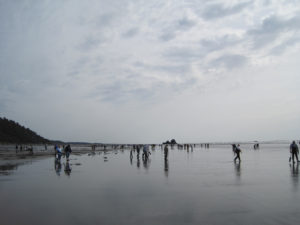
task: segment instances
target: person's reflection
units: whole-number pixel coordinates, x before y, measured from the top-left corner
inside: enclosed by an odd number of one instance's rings
[[[150,163],[150,159],[148,157],[144,157],[142,158],[143,162],[143,165],[146,170],[150,169],[149,168]]]
[[[60,176],[61,170],[61,164],[60,160],[56,159],[55,160],[55,165],[54,163],[55,169],[57,176]]]
[[[292,181],[295,189],[296,188],[298,187],[299,178],[298,180],[299,174],[299,163],[294,164],[293,162],[291,165],[290,163],[291,175]]]
[[[70,166],[70,165],[68,160],[65,165],[64,163],[64,169],[65,175],[70,176],[72,169]]]
[[[140,166],[140,159],[141,158],[137,157],[137,167],[139,170]]]
[[[167,178],[169,174],[169,164],[168,159],[165,159],[164,162],[164,173]]]
[[[234,163],[236,176],[239,180],[241,176],[241,162],[238,161],[238,162],[235,161]]]
[[[133,158],[131,154],[130,156],[130,163],[132,166],[133,162]]]

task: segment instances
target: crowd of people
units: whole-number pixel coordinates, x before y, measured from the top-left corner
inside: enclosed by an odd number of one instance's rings
[[[54,145],[55,155],[55,169],[58,174],[60,173],[62,167],[61,162],[61,158],[64,157],[66,158],[66,163],[64,163],[64,170],[67,175],[70,175],[71,169],[69,162],[70,155],[72,151],[70,144],[65,145],[67,146],[62,146]],[[147,163],[151,154],[150,150],[150,146],[154,152],[156,145],[132,145],[130,151],[130,159],[132,163],[133,156],[134,152],[139,162],[140,157],[140,153],[144,164],[148,164]],[[298,146],[294,140],[290,145],[290,153],[289,162],[294,162],[292,163],[300,162],[298,158],[299,150]],[[241,162],[241,155],[242,151],[240,145],[241,144],[232,144],[232,149],[234,156],[234,162]],[[168,165],[169,146],[173,149],[175,145],[170,144],[170,145],[167,144],[163,145],[158,145],[163,152],[164,156],[165,164]],[[188,153],[190,149],[193,151],[193,148],[197,146],[194,144],[176,144],[179,150],[187,150]],[[30,147],[26,146],[25,147],[16,145],[16,152],[24,150],[28,151],[32,151],[33,147],[31,145]],[[255,143],[252,148],[256,150],[260,148],[259,143]],[[200,144],[201,147],[209,148],[209,144]],[[97,145],[92,145],[92,150],[95,151]],[[126,146],[122,145],[120,150],[124,150]],[[104,151],[106,151],[106,145],[102,145],[104,146]],[[112,145],[112,149],[116,149],[116,147]]]

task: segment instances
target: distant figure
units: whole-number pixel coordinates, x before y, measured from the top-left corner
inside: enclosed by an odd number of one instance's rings
[[[31,145],[28,149],[28,151],[31,153],[29,154],[33,154],[33,146]]]
[[[68,144],[65,149],[65,155],[66,153],[67,162],[69,160],[70,152],[71,154],[72,150],[69,144]]]
[[[254,149],[256,149],[254,150],[259,149],[259,144],[257,142],[255,145],[254,143]]]
[[[299,150],[297,144],[295,142],[294,140],[290,146],[290,152],[292,155],[292,159],[294,164],[295,162],[294,158],[296,157],[297,161],[298,162],[299,162],[298,157]]]
[[[16,145],[15,150],[16,148],[16,154],[18,151],[18,145]]]
[[[146,161],[151,153],[149,151],[149,147],[146,145],[144,145],[143,148],[143,157]]]
[[[240,154],[241,152],[240,145],[238,145],[235,150],[236,158],[235,156],[234,160],[235,162],[238,158],[240,163],[241,161]]]
[[[167,160],[168,158],[168,146],[167,144],[164,148],[164,159]]]

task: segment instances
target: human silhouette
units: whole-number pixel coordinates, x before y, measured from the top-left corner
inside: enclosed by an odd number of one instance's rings
[[[235,162],[237,160],[238,158],[240,163],[241,161],[240,154],[241,152],[240,145],[238,145],[235,150],[236,156],[234,159]]]
[[[294,164],[295,163],[295,159],[293,158],[296,158],[297,162],[299,162],[298,157],[299,150],[297,145],[294,140],[290,146],[290,152],[292,155],[292,159]]]
[[[72,150],[69,144],[65,147],[65,153],[67,160],[69,160],[70,152],[71,154]]]
[[[169,149],[168,151],[168,146],[167,144],[164,148],[164,156],[165,160],[168,159],[168,153]]]

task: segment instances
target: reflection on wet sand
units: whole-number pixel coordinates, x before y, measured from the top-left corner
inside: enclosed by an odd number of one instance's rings
[[[0,165],[0,174],[5,175],[9,175],[13,170],[17,170],[18,166],[18,164],[7,164],[5,165]]]
[[[60,160],[59,160],[55,158],[54,161],[54,165],[55,171],[58,177],[59,175],[60,177],[61,170],[61,166],[62,168],[61,164]]]
[[[62,175],[61,174],[62,166],[61,160],[60,160],[56,158],[55,157],[54,164],[54,168],[57,175],[58,176]],[[66,161],[67,162],[63,163],[64,167],[64,171],[65,175],[70,176],[71,174],[72,169],[70,164],[68,159],[67,161],[66,159]]]
[[[143,165],[146,170],[148,170],[150,165],[151,160],[147,157],[143,157]]]
[[[64,162],[64,169],[65,175],[70,176],[71,174],[72,169],[68,160],[65,164]]]
[[[240,178],[241,174],[241,163],[239,162],[234,162],[236,174],[236,176],[239,176]]]
[[[241,162],[239,161],[240,162],[234,161],[234,165],[235,173],[237,180],[240,180],[241,176]]]
[[[138,155],[137,160],[137,168],[140,169],[140,159]]]
[[[168,159],[165,159],[164,162],[164,173],[167,178],[169,174],[169,163]]]
[[[296,191],[298,189],[299,177],[299,163],[290,163],[291,177],[293,186]]]
[[[96,155],[90,154],[82,154],[70,159],[70,163],[63,158],[59,161],[54,161],[54,173],[52,157],[37,161],[29,166],[19,167],[15,164],[0,167],[1,171],[13,171],[17,169],[11,176],[13,183],[3,176],[0,182],[0,197],[2,205],[1,210],[3,216],[1,220],[2,224],[42,224],[45,220],[47,225],[53,223],[53,216],[50,212],[57,212],[58,207],[64,210],[55,214],[55,219],[58,224],[62,221],[68,224],[80,223],[93,224],[154,224],[159,225],[204,224],[223,225],[236,224],[297,224],[300,220],[298,203],[300,199],[298,193],[299,169],[297,164],[288,165],[286,152],[269,150],[256,152],[244,150],[243,166],[240,162],[233,163],[230,148],[226,149],[210,147],[210,151],[203,151],[199,148],[189,147],[189,158],[187,150],[169,147],[169,155],[165,161],[163,148],[157,146],[148,160],[143,159],[141,154],[137,157],[137,149],[132,152],[133,158],[128,150],[116,155],[117,151],[96,152]],[[22,210],[30,200],[30,210]],[[17,218],[11,216],[16,211],[22,215]],[[110,158],[107,163],[102,160]],[[47,193],[43,192],[47,186]]]
[[[19,159],[15,161],[16,160],[5,162],[1,162],[0,167],[0,175],[10,175],[15,171],[17,170],[19,166],[25,165],[28,164],[32,164],[32,159],[27,159],[23,158],[25,159]]]

